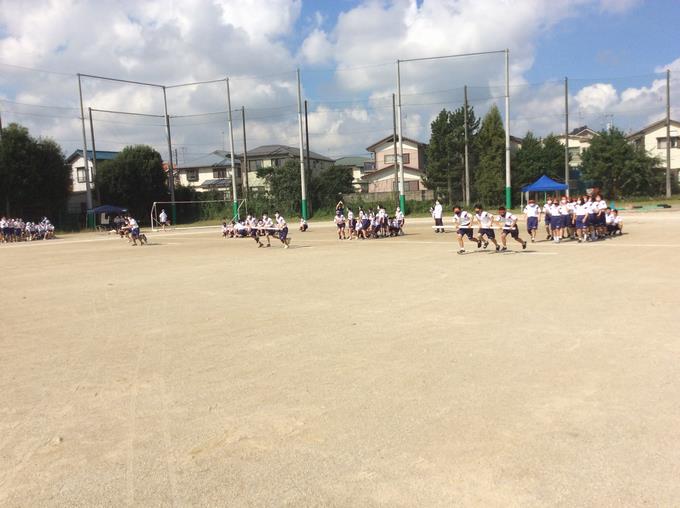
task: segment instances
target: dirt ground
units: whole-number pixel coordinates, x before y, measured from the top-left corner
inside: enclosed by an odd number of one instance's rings
[[[541,242],[506,254],[483,252],[457,256],[454,234],[435,235],[426,220],[410,221],[404,238],[338,242],[332,224],[313,225],[307,234],[293,233],[292,248],[256,249],[251,240],[223,240],[216,229],[149,234],[151,245],[139,248],[100,234],[82,234],[34,244],[0,245],[2,321],[0,351],[0,506],[532,506],[680,505],[680,213],[660,212],[625,215],[626,236],[591,244]]]

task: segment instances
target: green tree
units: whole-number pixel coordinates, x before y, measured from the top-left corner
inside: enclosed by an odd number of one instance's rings
[[[301,208],[301,181],[299,161],[293,160],[288,160],[283,166],[275,167],[277,166],[263,167],[257,170],[257,176],[266,180],[268,190],[267,194],[271,203],[282,212],[289,213],[299,213]]]
[[[464,105],[451,112],[443,109],[431,125],[431,135],[427,150],[427,163],[424,180],[427,187],[435,191],[436,195],[446,195],[450,203],[464,195],[464,158],[465,136],[465,114]],[[479,119],[475,118],[474,107],[468,106],[468,153],[470,161],[474,160],[475,150],[475,138],[479,125]]]
[[[333,166],[311,177],[310,195],[314,209],[318,210],[327,207],[335,206],[338,200],[342,198],[342,194],[353,193],[353,180],[352,169],[348,167],[337,167]]]
[[[51,139],[33,138],[25,127],[13,123],[3,129],[0,145],[0,201],[5,213],[30,218],[36,218],[41,215],[56,216],[64,208],[71,185],[71,169],[65,163],[61,148]]]
[[[518,188],[531,183],[541,176],[544,172],[544,154],[542,145],[540,139],[536,138],[530,130],[523,139],[521,147],[515,152],[512,165],[513,175],[513,184]]]
[[[550,134],[543,139],[543,155],[542,159],[543,165],[543,172],[548,176],[559,181],[564,181],[564,146],[555,135]]]
[[[488,205],[503,203],[505,155],[505,134],[500,113],[496,105],[492,105],[483,120],[476,139],[476,148],[478,156],[478,160],[472,180],[476,199]]]
[[[161,201],[168,200],[167,184],[161,156],[157,151],[147,145],[136,145],[126,147],[111,161],[107,161],[99,166],[95,182],[104,203],[125,206],[138,217],[145,217],[154,201]]]
[[[663,187],[664,175],[658,160],[648,155],[642,147],[637,147],[628,142],[623,132],[615,127],[601,132],[592,139],[590,147],[582,154],[582,169],[584,178],[590,180],[602,189],[603,194],[611,198],[617,198],[635,196],[660,194]]]

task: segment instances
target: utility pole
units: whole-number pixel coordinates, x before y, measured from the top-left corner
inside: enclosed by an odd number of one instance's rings
[[[569,78],[565,77],[564,82],[564,90],[565,112],[565,137],[564,160],[564,174],[565,182],[567,185],[566,194],[568,197],[570,193],[569,186],[570,181],[569,158],[569,114],[568,91],[568,79]]]
[[[308,117],[308,110],[307,99],[304,102],[304,111],[305,119],[304,117],[305,127],[305,134],[306,142],[305,140],[306,150],[306,166],[308,170],[308,174],[306,175],[310,180],[312,171],[310,161],[310,151],[309,140]]]
[[[5,197],[5,210],[6,216],[10,216],[9,195],[8,193]],[[2,123],[1,110],[0,113],[0,143],[2,142],[3,136],[2,128]]]
[[[671,198],[671,135],[670,131],[671,127],[670,90],[670,69],[667,69],[666,78],[666,197]]]
[[[235,164],[234,148],[233,125],[232,112],[230,96],[230,85],[229,78],[226,78],[227,99],[228,115],[229,138],[230,144],[230,155],[232,179],[232,190],[233,212],[233,217],[235,220],[239,217],[238,211],[237,188],[236,178],[237,176]]]
[[[249,195],[249,191],[248,172],[249,168],[248,166],[247,149],[246,132],[245,109],[242,105],[241,112],[242,120],[243,142],[243,148],[242,169],[244,180],[244,196],[247,201]]]
[[[90,180],[90,173],[87,154],[87,145],[84,110],[83,104],[82,93],[81,74],[77,73],[78,83],[80,105],[81,117],[82,131],[83,151],[83,155],[85,174],[86,200],[87,209],[90,210],[93,208]],[[89,225],[89,213],[86,218],[86,225]]]
[[[506,157],[505,164],[505,194],[506,208],[511,208],[512,204],[511,179],[511,169],[510,130],[510,123],[509,100],[510,96],[509,85],[509,49],[505,49],[505,125],[505,152]]]
[[[92,108],[88,106],[88,112],[92,145],[92,152],[93,174],[93,178],[95,178],[97,173],[97,156],[95,138],[93,120]],[[99,187],[96,188],[98,196],[99,201]]]
[[[468,105],[467,84],[464,87],[464,155],[465,177],[465,198],[466,206],[470,206],[471,197],[470,184],[469,161],[468,134]]]
[[[172,217],[172,223],[176,225],[177,220],[175,200],[174,183],[174,174],[173,155],[171,139],[170,120],[168,113],[167,102],[166,87],[162,85],[166,129],[168,152],[168,177],[170,194],[170,198],[172,203],[171,207]]]
[[[400,65],[400,60],[397,60],[397,92],[398,96],[397,111],[399,145],[398,164],[399,162],[399,205],[401,210],[405,215],[406,211],[405,188],[404,176],[403,151],[402,113],[401,88]]]
[[[308,219],[307,208],[307,203],[306,182],[304,153],[303,140],[303,129],[301,89],[301,84],[300,71],[298,68],[296,72],[297,76],[297,96],[298,116],[299,138],[299,151],[301,180],[301,215],[306,220]]]
[[[396,194],[399,188],[398,183],[399,179],[397,143],[397,127],[396,104],[396,97],[394,93],[392,95],[393,128],[393,161],[395,173],[394,174],[394,183],[393,188]]]

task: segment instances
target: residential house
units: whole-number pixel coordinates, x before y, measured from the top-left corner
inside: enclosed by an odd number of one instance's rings
[[[212,190],[224,191],[231,198],[232,182],[231,158],[229,153],[222,150],[216,150],[216,151],[189,159],[184,162],[180,165],[174,168],[175,174],[175,179],[180,185],[193,188],[199,192],[204,192]],[[239,159],[235,159],[237,186],[242,186],[241,164]]]
[[[366,173],[363,177],[363,183],[367,184],[369,192],[389,192],[398,190],[398,179],[397,175],[398,167],[394,152],[395,136],[391,134],[368,147],[367,151],[371,153],[375,166],[374,170]],[[423,182],[425,174],[425,156],[426,144],[409,138],[403,137],[403,159],[405,187],[403,191],[416,191],[426,189]],[[397,151],[400,148],[397,143]]]
[[[629,135],[627,138],[630,142],[645,149],[649,155],[658,159],[661,167],[666,167],[666,153],[667,141],[666,120],[664,119],[653,123],[634,133]],[[671,153],[670,165],[671,171],[675,178],[679,178],[680,168],[680,122],[671,119],[670,140],[670,155]]]
[[[510,148],[513,153],[522,148],[523,139],[513,135],[509,135],[510,143]]]
[[[263,145],[247,151],[247,162],[248,166],[247,170],[248,186],[251,190],[260,191],[265,190],[265,181],[257,176],[257,170],[261,168],[270,167],[281,167],[289,161],[295,161],[299,164],[300,157],[299,148],[282,145]],[[335,160],[310,150],[309,157],[308,169],[311,175],[332,167]],[[242,158],[241,154],[238,158]]]
[[[586,126],[581,126],[570,131],[568,148],[569,154],[569,164],[572,169],[576,169],[580,168],[582,161],[581,157],[584,151],[589,148],[593,137],[597,135],[597,132]],[[556,136],[559,142],[563,145],[565,144],[565,135]]]
[[[375,163],[370,157],[362,156],[346,156],[335,161],[335,167],[344,168],[351,168],[353,179],[353,184],[355,192],[368,192],[368,183],[363,180],[363,176],[375,169]]]
[[[67,208],[69,213],[85,213],[87,208],[86,189],[86,175],[85,162],[82,149],[78,149],[65,159],[66,164],[71,166],[72,185],[70,194],[67,203]],[[93,198],[93,202],[97,202],[94,181],[94,168],[92,151],[88,149],[87,156],[87,164],[89,172],[90,185]],[[104,151],[96,150],[96,162],[98,163],[114,159],[120,152],[112,151]]]

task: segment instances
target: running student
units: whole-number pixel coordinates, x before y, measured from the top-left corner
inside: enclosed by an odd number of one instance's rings
[[[530,198],[528,201],[528,203],[524,209],[527,219],[527,230],[530,235],[532,243],[535,242],[541,211],[539,205],[535,203],[535,200]]]
[[[474,218],[480,226],[478,240],[478,248],[481,241],[484,249],[488,247],[489,242],[494,243],[496,251],[499,251],[500,247],[495,238],[495,233],[492,226],[494,219],[492,215],[483,209],[482,204],[477,204],[475,207],[475,214]]]
[[[481,245],[481,241],[473,237],[472,218],[469,213],[458,206],[455,206],[453,210],[454,214],[453,218],[453,222],[458,224],[457,234],[457,238],[459,246],[458,254],[462,254],[465,253],[464,242],[465,237],[477,243],[478,249]]]
[[[288,238],[288,227],[286,222],[284,218],[280,215],[277,210],[275,213],[276,226],[278,229],[278,236],[285,249],[289,248],[290,242],[290,238]]]
[[[501,235],[502,248],[501,249],[504,253],[507,249],[506,239],[509,234],[515,241],[521,244],[523,249],[526,249],[527,243],[519,237],[519,232],[517,226],[517,217],[506,209],[505,207],[500,207],[498,221],[503,223]]]

